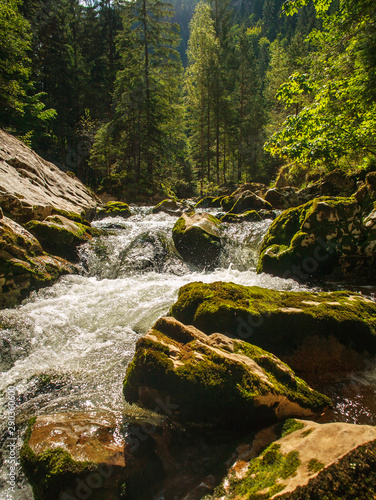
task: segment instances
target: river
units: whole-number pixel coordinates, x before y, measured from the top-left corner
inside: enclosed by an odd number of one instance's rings
[[[0,403],[2,410],[2,446],[7,435],[5,417],[9,396],[9,388],[15,391],[16,414],[19,446],[22,434],[29,418],[36,415],[73,410],[81,411],[105,408],[120,415],[126,406],[122,396],[122,381],[128,364],[132,358],[137,339],[149,329],[158,317],[167,314],[181,286],[192,281],[230,281],[244,285],[254,285],[282,290],[310,289],[294,281],[256,273],[255,268],[260,245],[271,221],[225,224],[223,231],[229,240],[223,249],[219,267],[213,271],[199,271],[181,261],[174,251],[171,235],[173,226],[177,218],[163,213],[153,214],[147,207],[133,207],[133,216],[127,219],[113,218],[95,222],[96,227],[107,229],[109,234],[80,247],[81,274],[62,277],[54,286],[35,292],[17,308],[0,311],[0,321],[5,329],[0,331],[1,359]],[[349,382],[339,381],[335,386],[323,388],[333,397],[336,406],[331,419],[362,423],[374,423],[375,370]],[[33,499],[30,487],[19,469],[16,500]],[[3,467],[0,477],[0,493],[5,489],[7,471]]]

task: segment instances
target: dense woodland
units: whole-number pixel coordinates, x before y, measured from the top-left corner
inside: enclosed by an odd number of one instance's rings
[[[173,5],[159,0],[88,0],[3,0],[0,5],[0,126],[21,138],[45,158],[74,173],[91,187],[131,200],[140,195],[151,195],[157,190],[183,197],[214,191],[222,184],[250,181],[272,182],[281,166],[289,165],[291,182],[301,183],[332,168],[374,170],[376,149],[376,17],[373,0],[207,0],[173,0]]]

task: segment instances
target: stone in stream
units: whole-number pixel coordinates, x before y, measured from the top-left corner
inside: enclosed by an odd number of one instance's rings
[[[209,335],[216,331],[233,338],[238,338],[272,352],[299,373],[315,373],[342,372],[367,369],[376,354],[376,303],[357,293],[345,292],[330,292],[326,293],[277,291],[253,286],[248,287],[231,283],[218,282],[209,284],[198,282],[185,285],[180,289],[177,302],[172,306],[170,314],[178,320],[188,325],[192,325]]]
[[[202,268],[205,267],[213,268],[218,264],[221,248],[220,222],[217,218],[205,213],[191,213],[182,215],[175,224],[173,230],[173,240],[176,248],[184,260]]]
[[[0,221],[0,308],[15,306],[33,290],[53,284],[61,275],[71,273],[78,273],[78,268],[60,257],[53,256],[45,253],[37,239],[29,232],[21,226],[7,217],[3,217]]]
[[[154,214],[162,212],[175,216],[180,216],[184,213],[191,210],[191,207],[185,203],[171,199],[165,199],[154,207],[152,211]]]
[[[180,422],[210,426],[234,425],[247,427],[251,423],[258,426],[289,416],[313,417],[331,405],[330,399],[313,390],[303,381],[296,377],[293,371],[275,356],[253,345],[215,333],[209,336],[191,326],[186,326],[173,318],[169,317],[159,319],[151,330],[137,342],[135,356],[128,368],[124,382],[124,396],[128,402],[140,404],[156,412],[163,404],[169,417]]]
[[[56,255],[71,261],[78,261],[77,247],[82,244],[91,240],[93,236],[99,236],[100,232],[96,229],[91,227],[90,223],[84,222],[76,222],[59,215],[48,216],[44,221],[30,221],[25,225],[26,229],[32,233],[38,240],[45,251],[51,254]]]
[[[375,270],[376,254],[376,233],[371,222],[373,215],[362,211],[361,205],[353,198],[335,198],[321,197],[298,207],[287,210],[275,219],[263,241],[257,270],[286,278],[292,278],[300,282],[323,278],[329,276],[339,280],[347,278],[366,279],[368,283],[376,278]]]
[[[18,222],[26,222],[33,219],[42,220],[58,211],[82,213],[90,220],[94,217],[96,208],[99,201],[74,175],[68,175],[53,164],[43,159],[19,140],[0,129],[0,204],[5,214]]]
[[[94,500],[118,500],[125,497],[121,496],[122,486],[126,477],[124,450],[124,439],[120,433],[117,419],[110,413],[96,412],[86,413],[65,413],[40,416],[32,419],[29,424],[20,456],[22,467],[33,489],[34,497],[39,500],[65,500],[80,498],[90,498]]]
[[[288,500],[326,499],[370,499],[375,497],[376,489],[376,427],[372,426],[341,423],[320,424],[313,422],[289,419],[283,425],[265,429],[259,432],[254,438],[239,445],[233,462],[221,484],[212,495],[204,498],[211,500],[281,499]]]
[[[108,217],[118,217],[127,218],[132,215],[128,204],[123,202],[117,201],[109,201],[97,210],[95,218],[97,220],[101,220]]]
[[[222,209],[223,208],[227,211],[232,214],[240,214],[246,211],[255,210],[265,209],[270,210],[273,208],[271,204],[259,196],[254,193],[250,191],[243,191],[243,192],[226,197],[221,200]]]

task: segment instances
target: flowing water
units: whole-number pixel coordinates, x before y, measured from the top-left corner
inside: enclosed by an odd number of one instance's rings
[[[174,249],[171,236],[176,218],[162,213],[153,215],[148,208],[134,208],[130,219],[113,218],[94,223],[98,227],[108,229],[108,235],[96,239],[80,248],[82,274],[62,277],[56,284],[31,295],[22,305],[14,309],[0,311],[0,323],[6,328],[0,331],[1,360],[0,403],[1,408],[3,445],[7,436],[7,407],[10,397],[15,400],[19,447],[23,430],[29,418],[36,415],[72,410],[80,411],[105,409],[120,414],[126,405],[122,396],[122,382],[128,363],[132,359],[137,339],[149,329],[158,317],[167,314],[181,286],[192,281],[230,281],[245,285],[254,285],[283,290],[299,290],[303,287],[294,281],[255,273],[255,267],[260,245],[271,221],[224,225],[225,244],[218,268],[213,271],[200,271],[182,262]],[[336,403],[333,419],[373,423],[374,371],[370,371],[367,376],[346,385],[349,394],[340,389],[332,394]],[[8,498],[32,499],[31,490],[19,470],[17,495]],[[6,491],[7,471],[4,466],[0,478],[0,493]]]

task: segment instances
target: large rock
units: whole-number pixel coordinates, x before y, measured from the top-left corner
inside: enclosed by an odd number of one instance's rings
[[[252,192],[248,190],[238,193],[235,192],[232,196],[225,197],[221,200],[221,204],[222,208],[230,213],[235,214],[240,214],[246,211],[263,209],[270,210],[272,209],[272,205],[259,196]]]
[[[60,215],[49,216],[43,221],[30,221],[25,226],[38,240],[41,244],[44,250],[51,254],[59,256],[66,259],[74,261],[78,260],[77,248],[78,246],[91,240],[93,236],[99,236],[99,231],[88,224],[84,224],[72,221]]]
[[[173,232],[173,240],[177,250],[186,261],[200,267],[214,267],[217,265],[221,249],[220,221],[211,215],[204,213],[197,213],[193,214],[183,214],[174,225]]]
[[[31,419],[20,457],[23,469],[33,488],[34,496],[39,500],[82,498],[90,498],[94,500],[118,500],[126,497],[121,494],[125,475],[124,440],[121,435],[118,422],[111,413],[88,412],[84,414],[78,413],[67,413],[41,416]]]
[[[322,197],[311,201],[301,206],[285,211],[274,221],[265,237],[261,247],[258,268],[258,272],[265,272],[302,282],[330,276],[336,279],[367,277],[368,281],[376,279],[375,261],[376,233],[373,228],[373,214],[368,214],[365,218],[360,205],[354,198],[334,198]]]
[[[128,204],[123,202],[117,201],[109,201],[102,206],[97,212],[96,216],[96,220],[101,220],[108,217],[118,217],[127,218],[132,215]]]
[[[283,188],[273,188],[268,190],[264,196],[265,201],[270,203],[274,209],[280,209],[284,210],[301,204],[294,188],[290,187]]]
[[[376,491],[376,475],[375,471],[376,453],[376,427],[339,423],[321,424],[298,420],[288,420],[282,429],[267,429],[259,432],[251,443],[244,442],[238,447],[237,456],[216,494],[205,498],[213,500],[234,499],[238,500],[278,498],[288,500],[325,499],[329,500],[363,498],[374,498]],[[276,432],[283,435],[271,444],[256,458],[260,447],[270,442]]]
[[[0,129],[0,205],[5,213],[18,222],[25,222],[33,219],[42,220],[59,210],[77,213],[84,213],[87,218],[93,218],[97,204],[97,199],[77,178],[68,175],[51,163],[44,160],[19,140]]]
[[[58,257],[52,256],[45,253],[37,239],[29,232],[21,226],[7,217],[0,218],[0,308],[14,306],[27,296],[30,291],[41,287],[50,285],[57,280],[60,275],[78,272],[78,268],[66,261]]]
[[[191,210],[191,207],[185,203],[180,202],[172,199],[165,199],[154,207],[153,206],[152,213],[158,213],[163,212],[173,216],[180,216],[187,211]]]
[[[359,294],[347,292],[316,293],[310,292],[286,292],[219,282],[208,284],[199,282],[186,285],[180,289],[177,302],[172,306],[170,314],[183,323],[192,325],[209,335],[216,332],[244,340],[274,353],[295,370],[300,372],[321,373],[365,369],[376,353],[376,303]]]
[[[309,388],[307,384],[295,376],[293,371],[273,355],[241,340],[232,339],[217,333],[208,336],[194,327],[185,325],[172,318],[160,318],[149,332],[137,342],[135,356],[127,371],[124,383],[124,393],[126,401],[140,404],[155,411],[162,402],[170,409],[170,417],[181,422],[216,426],[230,423],[262,425],[289,416],[313,416],[320,413],[330,405],[330,399]]]

